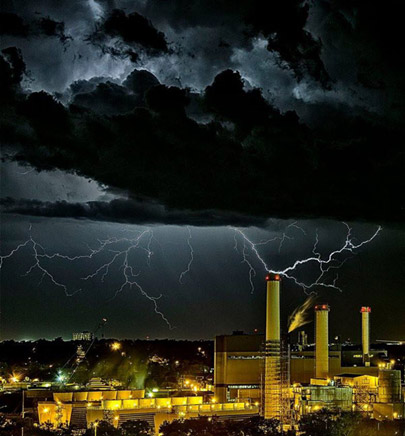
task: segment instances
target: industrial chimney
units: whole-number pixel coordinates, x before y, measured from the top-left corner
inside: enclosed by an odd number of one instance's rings
[[[266,321],[265,369],[264,388],[264,418],[267,419],[279,418],[281,406],[281,381],[280,358],[280,276],[277,274],[269,274],[266,276],[267,286]]]
[[[266,318],[266,341],[280,341],[280,276],[277,274],[266,275],[267,287],[267,295]]]
[[[316,326],[315,339],[315,378],[320,378],[324,379],[328,378],[329,370],[329,355],[328,332],[328,316],[330,308],[327,304],[315,305]]]
[[[365,366],[370,366],[370,361],[369,354],[370,350],[369,327],[369,314],[371,313],[371,309],[372,308],[363,306],[360,311],[362,319],[362,342],[363,358],[363,362]]]

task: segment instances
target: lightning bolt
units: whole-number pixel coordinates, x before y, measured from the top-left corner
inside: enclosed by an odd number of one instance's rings
[[[294,240],[294,237],[288,235],[287,233],[290,228],[294,228],[300,230],[306,237],[307,233],[302,227],[298,226],[297,221],[294,221],[294,222],[288,225],[285,230],[282,234],[281,236],[276,236],[270,239],[260,241],[254,245],[258,246],[263,245],[267,245],[267,244],[275,241],[278,240],[279,242],[278,252],[280,253],[284,243],[287,240]]]
[[[243,248],[242,253],[243,259],[241,263],[244,263],[248,265],[249,271],[249,281],[251,289],[251,294],[253,294],[255,289],[253,281],[253,279],[256,275],[256,271],[248,258],[247,248],[248,248],[245,238],[243,241]],[[236,250],[237,252],[237,248],[236,246]]]
[[[17,172],[17,174],[22,175],[26,175],[34,171],[35,169],[36,168],[32,168],[23,172]]]
[[[250,249],[251,253],[255,256],[266,272],[271,273],[278,274],[292,281],[303,289],[307,294],[313,287],[321,287],[330,288],[341,291],[343,290],[337,286],[338,274],[334,277],[333,281],[329,281],[325,280],[325,275],[333,269],[338,269],[346,262],[348,258],[341,261],[335,258],[339,255],[349,253],[356,254],[356,250],[374,240],[383,229],[379,225],[371,237],[358,243],[353,242],[352,229],[347,223],[343,223],[347,230],[345,240],[341,247],[331,251],[324,259],[317,250],[319,239],[317,232],[314,245],[312,252],[313,256],[297,260],[282,270],[276,270],[269,267],[259,252],[257,247],[278,239],[285,240],[285,233],[280,237],[273,238],[266,241],[254,242],[239,228],[231,228],[243,239],[243,243],[247,245]],[[313,264],[317,265],[319,269],[319,274],[315,280],[309,283],[299,280],[294,274],[300,266]],[[249,279],[251,284],[252,271],[253,267],[251,263],[246,262],[249,267]],[[294,222],[290,227],[298,227]],[[244,253],[244,262],[247,257]]]
[[[236,252],[239,252],[238,247],[237,233],[235,231],[234,233],[234,247],[233,247]]]
[[[288,225],[287,228],[287,229],[290,228],[295,228],[301,231],[305,237],[307,234],[307,232],[300,226],[298,226],[297,221],[294,221],[294,222]]]
[[[22,248],[27,246],[27,245],[31,243],[31,239],[28,239],[28,240],[21,244],[20,244],[8,254],[6,255],[0,256],[0,269],[2,268],[4,260],[10,258]]]
[[[72,296],[82,289],[79,289],[72,293],[69,292],[67,287],[63,284],[56,280],[52,273],[41,263],[41,258],[45,257],[45,255],[39,252],[38,248],[43,252],[44,250],[42,246],[33,239],[31,232],[32,226],[30,225],[29,231],[29,235],[28,239],[24,242],[20,244],[6,255],[0,256],[0,270],[3,266],[4,259],[9,259],[14,255],[21,249],[25,247],[31,246],[33,253],[34,262],[31,266],[22,276],[26,276],[32,273],[36,269],[42,273],[41,278],[38,284],[39,285],[42,283],[45,277],[49,278],[53,285],[64,290],[65,295],[69,297]]]
[[[113,299],[127,287],[131,289],[134,285],[145,298],[152,302],[154,311],[168,326],[171,330],[173,328],[167,318],[159,308],[157,301],[163,296],[152,296],[146,292],[136,279],[140,274],[140,272],[135,273],[129,262],[129,256],[132,250],[139,249],[145,251],[147,255],[147,263],[150,267],[150,260],[153,254],[151,246],[154,235],[152,229],[147,229],[143,231],[135,231],[136,236],[132,238],[121,237],[121,238],[112,237],[104,240],[98,240],[98,247],[94,249],[88,246],[89,254],[70,256],[62,254],[58,252],[50,254],[46,252],[45,248],[34,239],[31,233],[31,225],[30,228],[29,238],[24,242],[20,244],[6,255],[0,256],[0,270],[3,265],[4,260],[10,258],[20,250],[25,247],[30,246],[32,247],[34,262],[30,268],[22,275],[27,276],[37,269],[42,273],[39,285],[45,277],[49,278],[52,284],[59,288],[63,289],[66,296],[72,296],[82,289],[79,289],[74,292],[69,292],[67,286],[59,282],[49,270],[40,262],[44,259],[52,260],[57,259],[61,259],[70,262],[87,259],[92,259],[102,252],[107,252],[112,254],[110,260],[96,268],[93,272],[82,278],[84,282],[99,276],[102,283],[110,272],[110,267],[120,261],[120,269],[123,275],[123,281],[121,285],[115,292],[112,298]],[[140,242],[148,236],[146,247],[142,246]],[[128,246],[124,249],[117,249],[117,246],[124,243]]]
[[[45,277],[48,277],[53,284],[57,287],[62,288],[66,296],[71,297],[82,289],[79,289],[72,293],[69,293],[67,287],[63,284],[57,281],[51,273],[46,268],[41,265],[40,258],[45,256],[38,252],[37,246],[44,251],[43,247],[33,239],[30,233],[29,241],[32,243],[33,255],[35,262],[26,272],[23,276],[28,276],[35,268],[42,272],[42,276],[38,284],[38,287],[42,282]]]
[[[187,269],[182,272],[181,273],[179,277],[179,283],[182,284],[183,284],[183,280],[184,276],[190,272],[192,263],[193,263],[194,257],[194,251],[192,246],[191,243],[192,236],[190,226],[187,226],[188,234],[187,240],[187,244],[189,248],[190,252],[190,256],[189,261],[187,265]]]
[[[33,238],[30,227],[29,236],[26,241],[22,242],[7,254],[0,256],[0,269],[5,261],[23,249],[28,247],[32,250],[34,262],[24,275],[30,275],[34,270],[38,270],[41,274],[40,284],[46,277],[55,286],[62,289],[66,296],[71,296],[80,291],[70,292],[66,285],[57,280],[44,262],[58,259],[68,262],[74,262],[86,259],[98,262],[98,256],[102,253],[109,255],[109,260],[81,279],[85,282],[99,277],[103,283],[113,267],[119,266],[119,271],[122,271],[122,283],[115,291],[112,299],[116,298],[125,288],[137,288],[141,295],[151,302],[155,313],[171,328],[171,324],[158,306],[158,302],[162,295],[156,296],[151,295],[145,291],[139,282],[140,270],[136,272],[130,262],[130,256],[133,251],[140,250],[146,252],[146,263],[150,268],[150,262],[153,255],[152,244],[155,239],[153,232],[150,228],[141,231],[133,230],[134,236],[126,237],[111,237],[99,241],[95,249],[88,246],[89,253],[74,256],[70,256],[60,253],[48,253],[42,245]],[[306,231],[294,222],[287,226],[281,236],[277,236],[270,239],[253,242],[240,228],[231,228],[234,232],[234,249],[239,252],[238,248],[239,240],[242,244],[242,262],[247,265],[249,272],[249,281],[252,294],[254,290],[254,279],[256,275],[253,258],[263,267],[266,272],[278,274],[292,281],[303,289],[305,293],[310,294],[314,287],[323,287],[342,291],[337,282],[339,277],[336,273],[332,281],[329,273],[340,268],[351,257],[347,255],[355,255],[358,249],[374,240],[382,230],[381,226],[367,239],[357,243],[352,234],[352,229],[348,224],[342,223],[346,228],[346,235],[344,243],[326,256],[322,256],[318,249],[319,237],[317,230],[311,256],[297,260],[282,270],[273,269],[267,263],[259,251],[260,247],[275,241],[279,241],[278,248],[279,253],[285,241],[295,239],[288,232],[298,230],[306,236]],[[318,270],[317,277],[312,282],[298,279],[297,274],[301,267],[316,265]],[[186,270],[179,275],[179,282],[183,283],[184,277],[190,272],[194,257],[191,228],[187,226],[188,235],[187,244],[190,250],[190,256]],[[346,258],[340,258],[344,254]]]
[[[153,230],[150,229],[150,235],[148,241],[147,247],[146,248],[147,258],[147,262],[149,269],[150,267],[150,262],[151,258],[153,255],[154,254],[152,250],[151,249],[152,240],[154,239],[154,235]]]

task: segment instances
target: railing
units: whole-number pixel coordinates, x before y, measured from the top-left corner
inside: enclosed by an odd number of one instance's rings
[[[231,411],[237,411],[248,410],[254,412],[259,412],[259,406],[250,403],[236,402],[234,403],[191,404],[179,405],[166,404],[160,405],[154,404],[142,405],[138,403],[130,405],[128,404],[124,404],[118,405],[112,408],[106,408],[104,404],[96,405],[93,404],[86,407],[90,410],[140,410],[151,409],[165,411],[171,411],[178,414],[185,413],[201,413]]]

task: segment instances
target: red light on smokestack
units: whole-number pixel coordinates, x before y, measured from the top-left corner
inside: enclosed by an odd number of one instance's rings
[[[329,311],[330,309],[328,304],[323,304],[321,305],[315,305],[314,310],[317,311]]]
[[[371,307],[361,307],[361,308],[360,312],[362,313],[366,312],[371,313]]]
[[[270,274],[266,275],[265,279],[267,280],[265,281],[281,281],[281,278],[279,274]]]

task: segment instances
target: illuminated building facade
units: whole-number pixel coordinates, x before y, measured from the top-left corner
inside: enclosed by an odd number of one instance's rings
[[[90,332],[86,331],[82,331],[84,332],[76,332],[72,334],[72,339],[75,341],[92,341],[94,338],[94,334]]]
[[[110,390],[106,391],[53,392],[53,400],[38,402],[38,416],[40,425],[49,423],[55,427],[62,425],[74,426],[78,428],[91,428],[103,419],[109,421],[116,427],[129,420],[146,420],[158,435],[160,425],[165,421],[169,422],[175,419],[190,418],[201,416],[217,416],[219,420],[234,419],[245,419],[258,414],[258,405],[242,402],[221,403],[212,401],[204,404],[202,396],[167,397],[157,398],[145,396],[145,390]]]
[[[250,397],[255,400],[260,398],[260,390],[262,366],[262,354],[261,350],[263,342],[263,335],[247,335],[236,332],[234,335],[218,336],[215,339],[214,372],[214,389],[215,397],[218,402],[224,402],[242,398]]]

